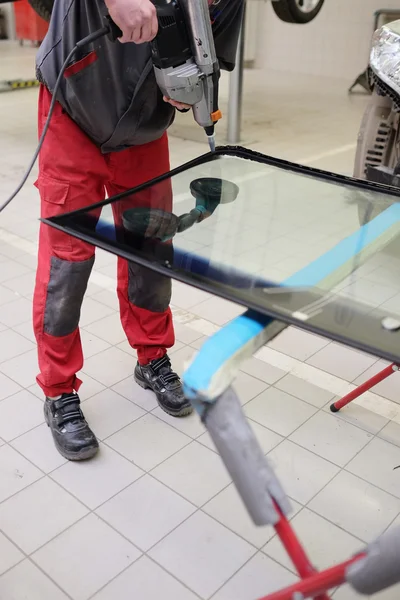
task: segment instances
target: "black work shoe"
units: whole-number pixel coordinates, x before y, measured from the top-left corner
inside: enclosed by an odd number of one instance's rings
[[[44,406],[44,414],[47,425],[50,427],[55,445],[60,454],[68,460],[77,461],[91,458],[98,452],[99,446],[97,439],[87,423],[80,408],[80,401],[79,396],[75,393],[63,393],[60,399],[54,400],[46,398]]]
[[[182,385],[178,375],[172,371],[171,364],[167,354],[163,357],[152,361],[148,364],[144,366],[137,364],[135,368],[134,377],[136,382],[145,389],[151,389],[155,394],[160,407],[171,416],[180,417],[191,414],[193,409],[189,401],[185,399],[183,392]]]

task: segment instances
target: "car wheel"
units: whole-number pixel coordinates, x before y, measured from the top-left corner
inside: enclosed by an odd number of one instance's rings
[[[324,3],[324,0],[272,0],[272,6],[277,16],[283,21],[291,23],[305,24],[313,20],[320,11]]]

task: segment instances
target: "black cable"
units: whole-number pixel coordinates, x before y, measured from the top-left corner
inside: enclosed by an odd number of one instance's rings
[[[79,41],[70,52],[63,64],[56,81],[48,114],[38,145],[31,161],[20,183],[13,193],[9,197],[0,207],[0,213],[6,208],[22,189],[26,182],[35,164],[40,152],[48,130],[57,99],[57,93],[61,83],[64,73],[77,50],[110,33],[110,27],[107,25]]]

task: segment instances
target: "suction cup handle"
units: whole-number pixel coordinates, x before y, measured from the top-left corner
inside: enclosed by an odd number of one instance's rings
[[[104,19],[105,23],[109,30],[108,37],[113,43],[123,36],[123,33],[120,28],[116,25],[112,19],[109,14],[104,17]]]

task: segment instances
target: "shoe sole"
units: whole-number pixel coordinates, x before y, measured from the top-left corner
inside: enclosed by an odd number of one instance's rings
[[[193,406],[189,405],[179,410],[174,411],[173,409],[169,409],[164,406],[158,399],[156,394],[155,394],[159,407],[167,414],[174,417],[184,417],[190,415],[193,411]],[[149,389],[155,393],[149,385],[146,380],[140,377],[135,373],[134,375],[134,379],[137,384],[144,389]]]
[[[97,454],[99,450],[99,446],[90,448],[83,449],[78,452],[69,452],[62,448],[57,442],[52,435],[54,444],[57,450],[61,456],[69,461],[81,461],[88,460],[92,458]],[[45,422],[50,429],[50,425],[46,413],[45,415]]]

